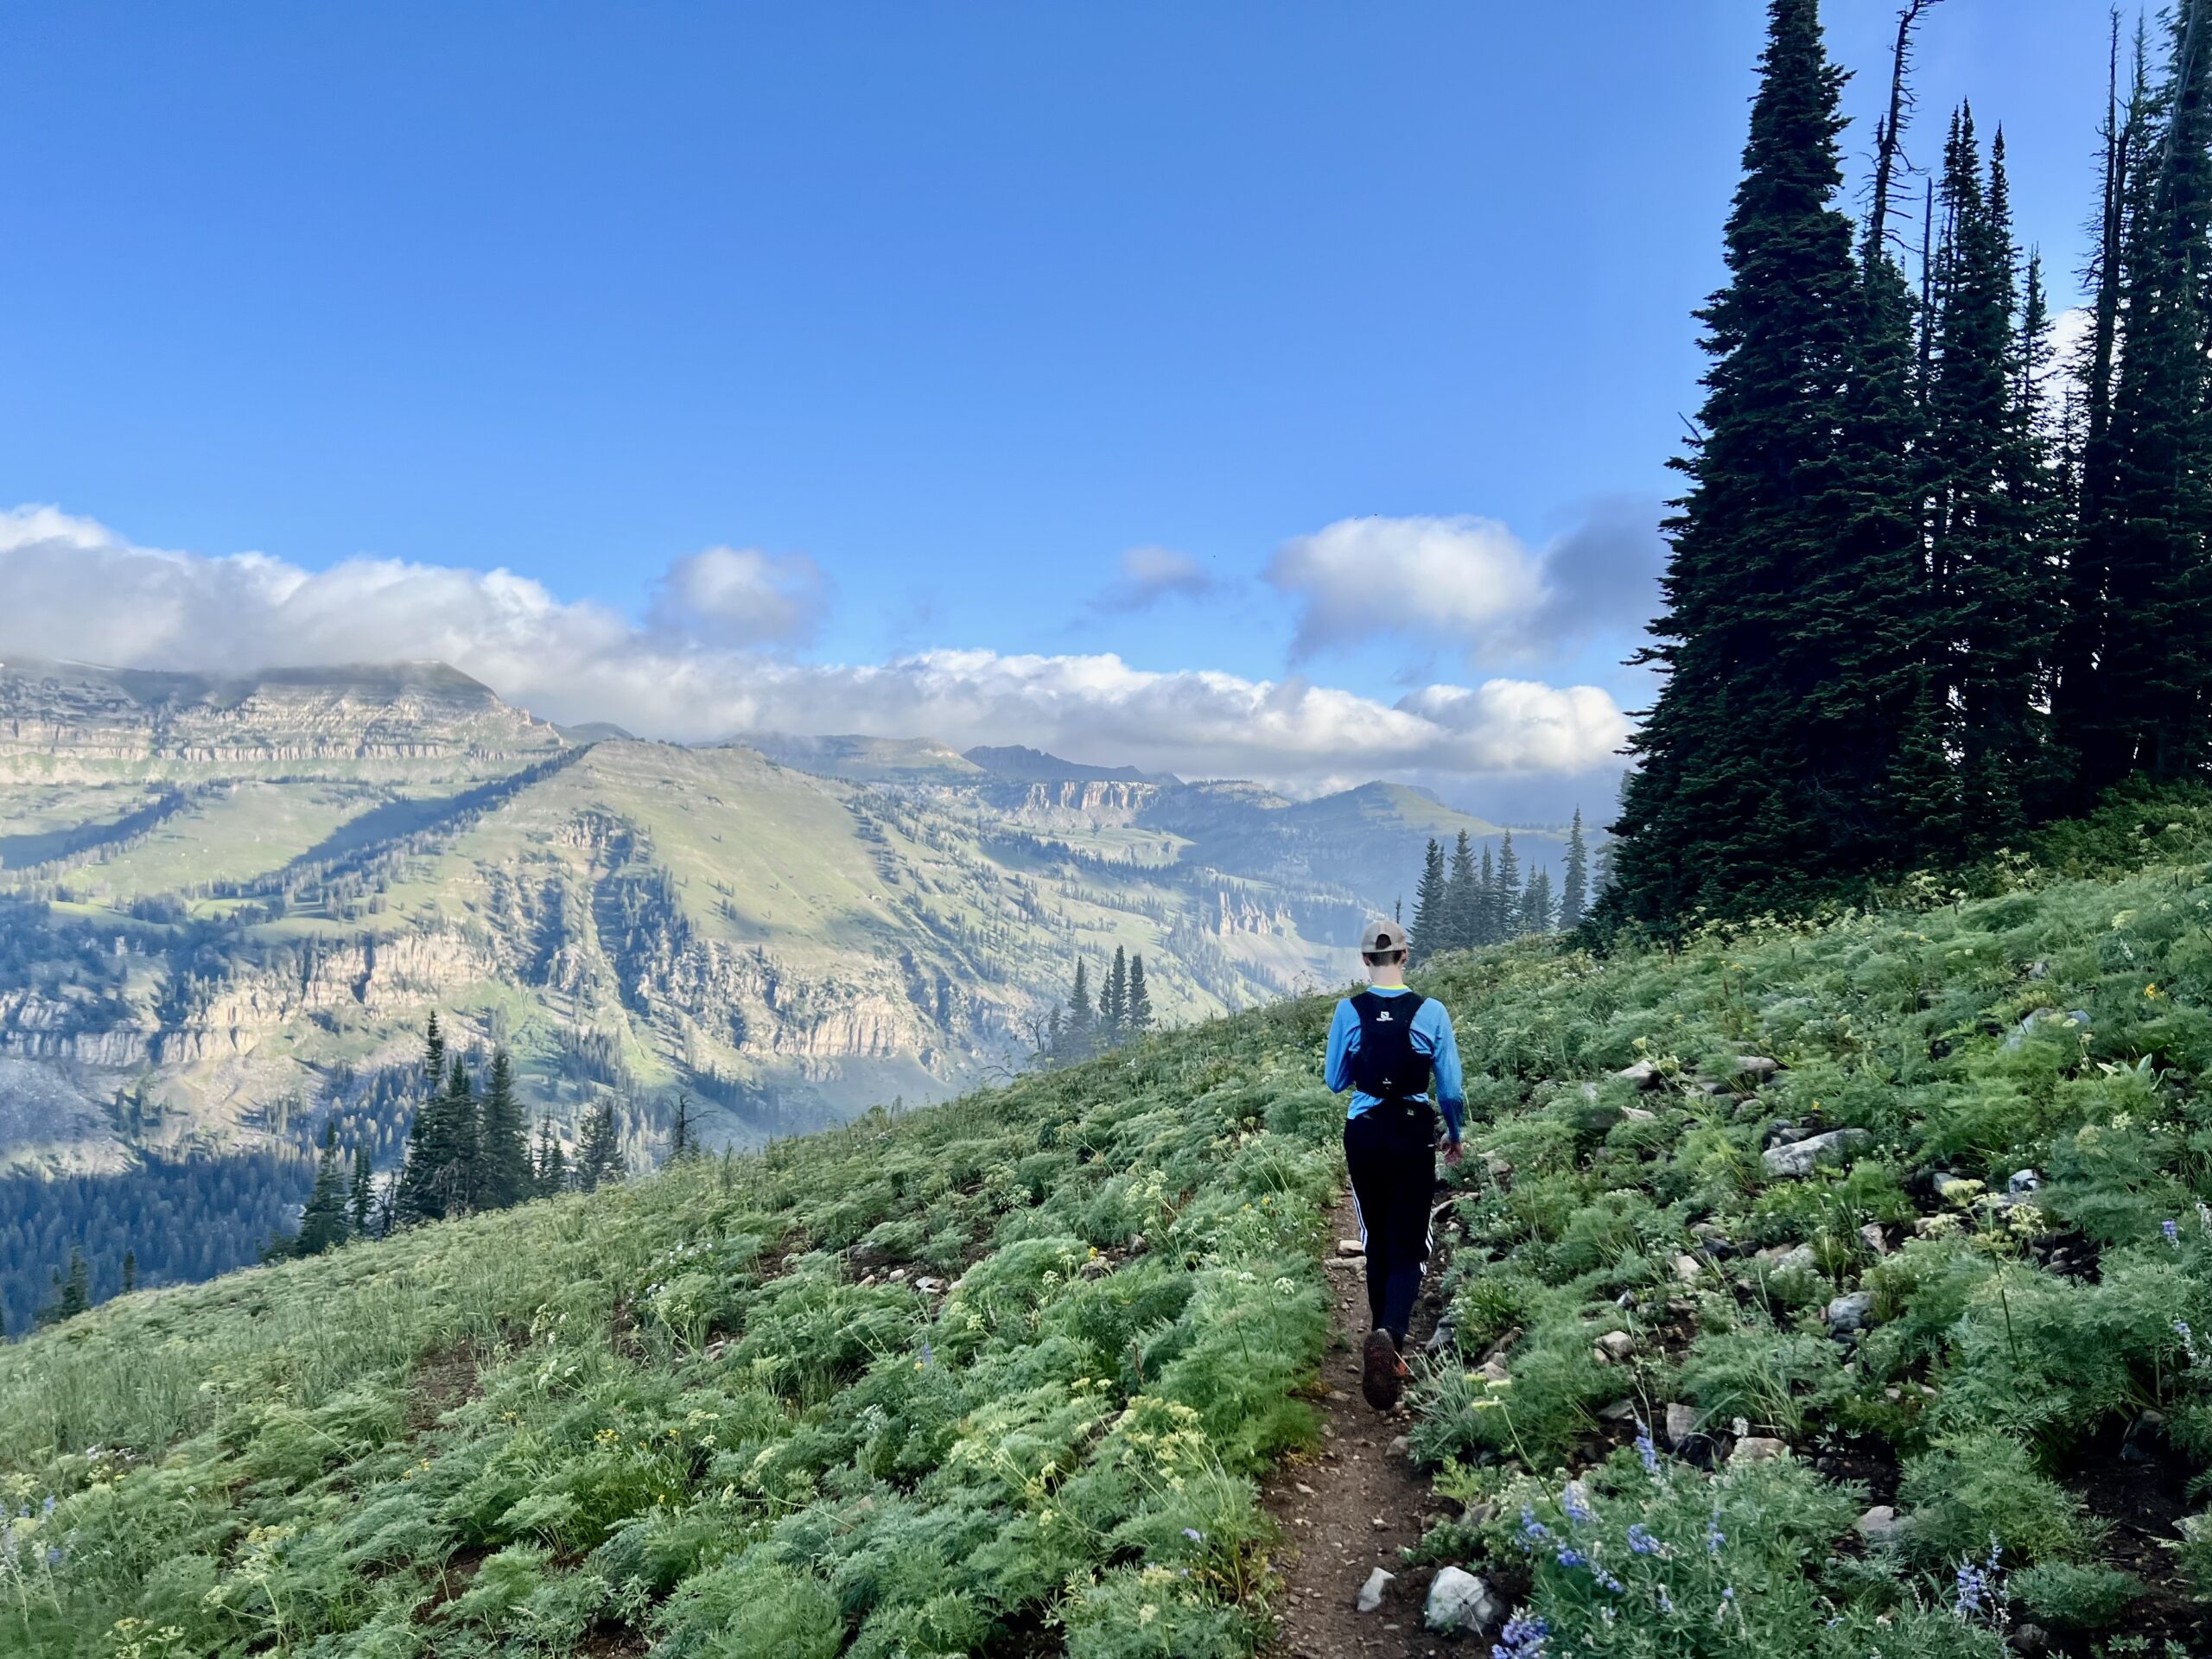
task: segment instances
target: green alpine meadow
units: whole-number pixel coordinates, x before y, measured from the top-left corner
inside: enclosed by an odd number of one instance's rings
[[[1273,1466],[1314,1455],[1341,1109],[1314,1077],[1327,1003],[1305,998],[1216,1020],[944,1104],[734,1154],[687,1157],[649,1177],[100,1306],[0,1357],[6,1645],[46,1654],[1246,1655],[1266,1649],[1281,1536],[1260,1494]],[[1417,1362],[1407,1456],[1433,1490],[1432,1525],[1403,1572],[1473,1571],[1566,1652],[1996,1656],[2029,1624],[2066,1651],[2183,1652],[2212,1579],[2212,1217],[2200,1199],[2212,1129],[2196,1079],[2212,1062],[2212,802],[2172,794],[2129,798],[1953,884],[1927,881],[1861,908],[1710,925],[1676,943],[1596,954],[1539,940],[1437,959],[1419,981],[1459,1016],[1474,1126],[1444,1215],[1442,1339]]]

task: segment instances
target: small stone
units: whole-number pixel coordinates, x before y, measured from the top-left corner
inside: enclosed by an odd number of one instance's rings
[[[1458,1567],[1447,1566],[1439,1570],[1432,1581],[1424,1608],[1424,1620],[1428,1629],[1440,1632],[1460,1630],[1477,1634],[1488,1629],[1500,1618],[1503,1610],[1483,1579]]]
[[[2042,1179],[2038,1172],[2031,1168],[2023,1168],[2013,1173],[2007,1179],[2007,1192],[2017,1197],[2034,1192],[2042,1185]]]
[[[907,1277],[906,1270],[903,1268],[891,1270],[887,1275],[888,1280],[893,1282],[903,1282]]]
[[[1824,1163],[1843,1161],[1853,1152],[1872,1143],[1873,1137],[1864,1128],[1845,1128],[1789,1144],[1770,1147],[1762,1154],[1762,1168],[1769,1177],[1783,1178],[1803,1176]]]
[[[1878,1255],[1887,1255],[1890,1248],[1884,1230],[1878,1224],[1870,1223],[1859,1228],[1859,1236],[1871,1251]]]
[[[1601,1408],[1597,1414],[1601,1421],[1618,1423],[1629,1421],[1636,1416],[1637,1408],[1633,1400],[1623,1399]]]
[[[1741,1077],[1748,1077],[1763,1082],[1772,1077],[1781,1069],[1778,1062],[1771,1058],[1756,1055],[1738,1056],[1735,1064],[1736,1073]]]
[[[1360,1257],[1364,1255],[1364,1245],[1363,1241],[1357,1238],[1346,1238],[1338,1240],[1337,1248],[1338,1255],[1342,1257]]]
[[[941,1281],[933,1277],[926,1276],[918,1276],[912,1281],[915,1288],[923,1294],[936,1294],[943,1288]]]
[[[1647,1109],[1632,1106],[1622,1109],[1622,1116],[1624,1122],[1649,1122],[1656,1121],[1656,1115]]]
[[[1601,1363],[1615,1363],[1624,1361],[1636,1349],[1636,1341],[1632,1335],[1624,1331],[1612,1331],[1600,1337],[1592,1346]]]
[[[2050,970],[2050,962],[2044,960],[2038,960],[2029,963],[2027,969],[2027,976],[2032,980],[2041,980],[2047,977]]]
[[[1794,1141],[1801,1138],[1797,1124],[1792,1120],[1776,1119],[1770,1122],[1762,1132],[1762,1148],[1770,1148]]]
[[[1456,1323],[1448,1317],[1440,1322],[1423,1345],[1423,1352],[1432,1355],[1441,1353],[1453,1345],[1456,1336]]]
[[[1355,1606],[1357,1612],[1363,1613],[1372,1612],[1380,1606],[1389,1586],[1394,1580],[1395,1574],[1377,1567],[1370,1573],[1357,1592]]]
[[[1697,1431],[1698,1414],[1693,1406],[1681,1402],[1670,1402],[1664,1408],[1662,1425],[1663,1436],[1669,1448],[1677,1446]]]
[[[1866,1510],[1853,1524],[1855,1531],[1870,1543],[1883,1543],[1891,1541],[1899,1531],[1902,1524],[1893,1506],[1876,1505]]]
[[[1677,1255],[1674,1260],[1673,1269],[1675,1278],[1685,1284],[1694,1283],[1702,1276],[1703,1268],[1695,1257],[1685,1253]]]
[[[2024,1623],[2012,1632],[2011,1641],[2014,1649],[2026,1659],[2037,1659],[2051,1650],[2051,1637],[2044,1628],[2032,1623]]]
[[[1401,1457],[1410,1457],[1411,1448],[1409,1436],[1400,1435],[1394,1438],[1389,1444],[1389,1451],[1394,1455]]]
[[[1662,1080],[1661,1072],[1648,1060],[1640,1059],[1612,1074],[1630,1083],[1641,1090],[1649,1090],[1658,1086]]]
[[[1483,1362],[1478,1368],[1478,1374],[1491,1382],[1502,1382],[1509,1380],[1509,1373],[1502,1363],[1493,1358]]]
[[[1840,1334],[1864,1330],[1871,1322],[1872,1293],[1863,1289],[1834,1298],[1827,1305],[1826,1316],[1831,1329]]]
[[[1730,1456],[1730,1465],[1752,1464],[1773,1459],[1786,1455],[1789,1450],[1786,1441],[1769,1437],[1748,1436],[1738,1439]]]
[[[1315,1496],[1315,1490],[1303,1482],[1295,1484],[1295,1490],[1303,1496]]]

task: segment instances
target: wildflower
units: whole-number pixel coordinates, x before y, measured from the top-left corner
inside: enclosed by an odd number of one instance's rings
[[[1532,1505],[1524,1504],[1522,1510],[1520,1532],[1521,1546],[1525,1553],[1533,1553],[1534,1546],[1538,1542],[1549,1540],[1553,1535],[1548,1529],[1535,1519]]]
[[[1627,1541],[1632,1552],[1638,1554],[1657,1554],[1662,1553],[1663,1546],[1640,1523],[1631,1523],[1627,1531]]]
[[[1596,1517],[1588,1503],[1586,1491],[1580,1481],[1570,1481],[1565,1486],[1562,1496],[1562,1507],[1571,1522],[1580,1524],[1594,1521]]]
[[[1194,1542],[1200,1543],[1205,1542],[1205,1534],[1197,1529],[1187,1527],[1182,1529],[1184,1537]]]
[[[1541,1616],[1517,1614],[1506,1623],[1499,1640],[1492,1648],[1492,1659],[1542,1659],[1549,1631],[1548,1622]]]
[[[1655,1444],[1649,1425],[1638,1419],[1635,1445],[1637,1454],[1647,1474],[1656,1476],[1658,1471],[1658,1458]]]
[[[1570,1546],[1561,1545],[1556,1552],[1557,1562],[1563,1567],[1573,1568],[1589,1566],[1589,1558],[1580,1551]]]
[[[2200,1356],[2194,1344],[2191,1328],[2186,1320],[2175,1319],[2172,1327],[2181,1342],[2191,1364],[2195,1365],[2200,1362]]]
[[[2179,1249],[2179,1230],[2177,1223],[2171,1218],[2161,1222],[2161,1231],[2168,1244],[2176,1249]]]
[[[1719,1506],[1716,1502],[1707,1529],[1705,1541],[1708,1555],[1717,1555],[1726,1541],[1726,1537],[1720,1526],[1720,1514]]]
[[[2163,995],[2154,982],[2145,986],[2143,995],[2146,999],[2156,1000]]]
[[[1656,1586],[1656,1596],[1659,1607],[1663,1613],[1672,1615],[1676,1610],[1665,1586],[1662,1584]]]

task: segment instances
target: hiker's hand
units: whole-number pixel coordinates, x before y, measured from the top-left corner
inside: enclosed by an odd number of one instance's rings
[[[1464,1155],[1461,1142],[1456,1139],[1447,1141],[1443,1152],[1443,1160],[1448,1166],[1458,1166],[1462,1160]]]

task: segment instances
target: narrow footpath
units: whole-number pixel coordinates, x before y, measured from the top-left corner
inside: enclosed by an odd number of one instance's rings
[[[1419,1659],[1470,1650],[1469,1641],[1426,1631],[1421,1611],[1432,1569],[1405,1567],[1399,1552],[1417,1543],[1427,1523],[1450,1512],[1414,1469],[1401,1442],[1411,1422],[1405,1407],[1387,1417],[1372,1410],[1361,1396],[1359,1350],[1369,1328],[1362,1261],[1336,1255],[1336,1241],[1358,1238],[1357,1220],[1348,1196],[1332,1214],[1327,1266],[1332,1303],[1332,1342],[1322,1370],[1322,1440],[1314,1452],[1288,1458],[1268,1486],[1265,1503],[1282,1530],[1274,1565],[1283,1580],[1279,1625],[1268,1659]],[[1416,1353],[1433,1331],[1442,1302],[1435,1286],[1444,1260],[1440,1247],[1416,1307],[1409,1345]],[[1378,1607],[1365,1613],[1355,1610],[1360,1590],[1377,1567],[1395,1574]]]

